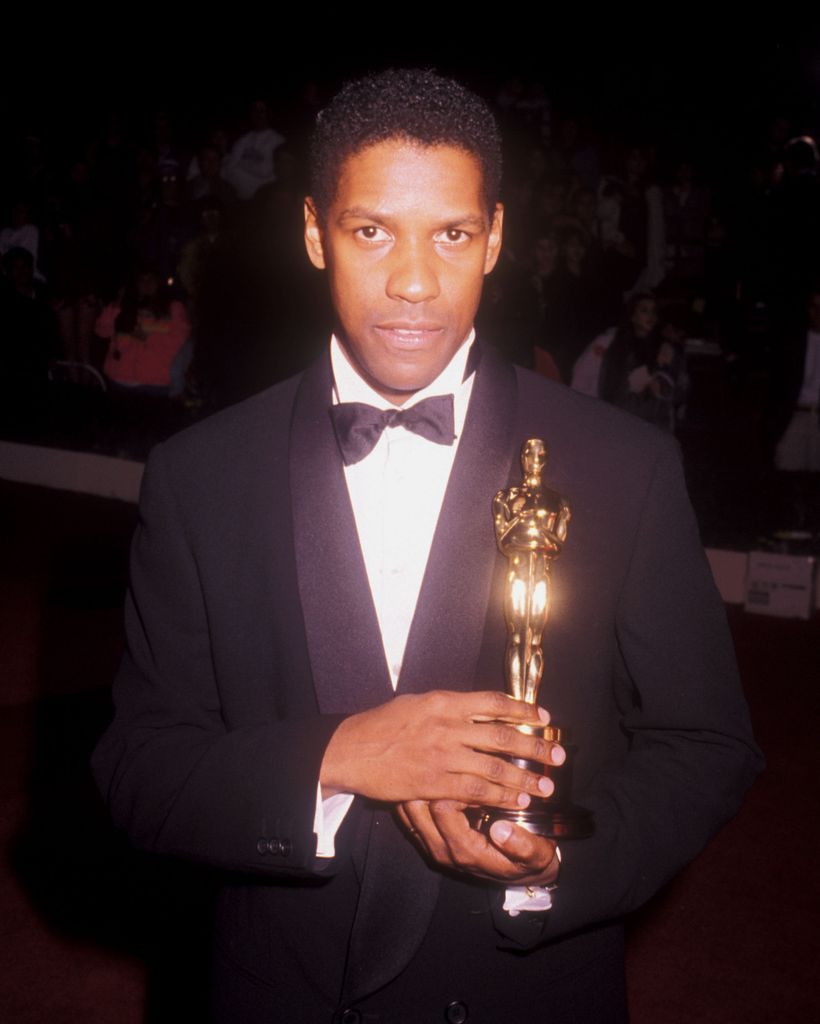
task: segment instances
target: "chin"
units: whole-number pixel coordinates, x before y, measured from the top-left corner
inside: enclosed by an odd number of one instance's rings
[[[400,381],[384,385],[380,385],[380,390],[388,392],[396,396],[395,400],[398,401],[406,399],[427,386],[431,382],[426,379],[419,381]]]
[[[401,404],[417,392],[428,386],[438,374],[420,376],[416,375],[410,376],[379,376],[371,375],[369,382],[378,393],[397,404]]]
[[[401,392],[411,393],[423,389],[438,376],[440,369],[433,367],[428,369],[422,368],[417,365],[409,365],[405,367],[378,367],[370,374],[371,378],[378,386]]]

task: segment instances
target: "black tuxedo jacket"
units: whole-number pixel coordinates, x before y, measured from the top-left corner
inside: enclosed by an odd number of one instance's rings
[[[139,845],[228,869],[217,921],[217,1000],[233,1020],[269,1019],[276,1011],[309,1022],[352,1008],[365,1020],[462,1019],[524,1021],[547,999],[550,1019],[621,1019],[619,918],[655,893],[732,814],[759,766],[720,605],[689,508],[674,442],[635,419],[508,365],[485,351],[437,528],[406,650],[397,693],[501,687],[505,636],[500,585],[504,562],[496,550],[490,504],[495,491],[520,480],[519,450],[524,438],[544,437],[550,450],[545,483],[568,497],[574,510],[565,551],[556,565],[541,698],[556,722],[573,729],[575,797],[596,815],[595,837],[566,845],[554,910],[511,918],[501,910],[501,889],[445,876],[430,867],[401,833],[388,809],[357,799],[337,837],[337,856],[317,861],[312,823],[322,752],[342,716],[386,702],[393,695],[328,408],[332,382],[327,354],[307,372],[186,432],[154,451],[145,474],[127,610],[128,650],[115,685],[115,719],[95,754],[95,769],[116,819]]]

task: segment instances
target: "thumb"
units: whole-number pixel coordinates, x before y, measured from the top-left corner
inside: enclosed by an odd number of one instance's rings
[[[490,831],[490,837],[496,845],[502,847],[508,842],[513,830],[512,824],[504,820],[494,821],[491,826]]]

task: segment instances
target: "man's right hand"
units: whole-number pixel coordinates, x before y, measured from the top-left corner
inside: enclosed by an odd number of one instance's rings
[[[508,697],[500,691],[462,693],[436,691],[421,695],[403,695],[372,710],[353,715],[343,721],[327,746],[321,768],[320,781],[324,797],[340,792],[356,794],[386,802],[399,803],[417,800],[447,800],[498,807],[526,807],[531,795],[550,796],[554,787],[548,777],[516,767],[505,759],[506,755],[538,761],[547,765],[563,763],[565,753],[557,744],[516,731],[514,724],[547,724],[548,712]]]

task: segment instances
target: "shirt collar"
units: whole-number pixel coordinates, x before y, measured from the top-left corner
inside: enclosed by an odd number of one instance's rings
[[[332,400],[334,405],[343,402],[361,402],[380,409],[409,408],[425,398],[448,393],[454,394],[454,429],[456,437],[460,436],[464,425],[475,376],[475,370],[464,380],[464,376],[471,347],[475,339],[475,332],[472,328],[470,333],[437,378],[425,388],[415,393],[404,406],[396,406],[373,389],[356,371],[346,357],[336,336],[332,336],[330,350],[334,382]]]

